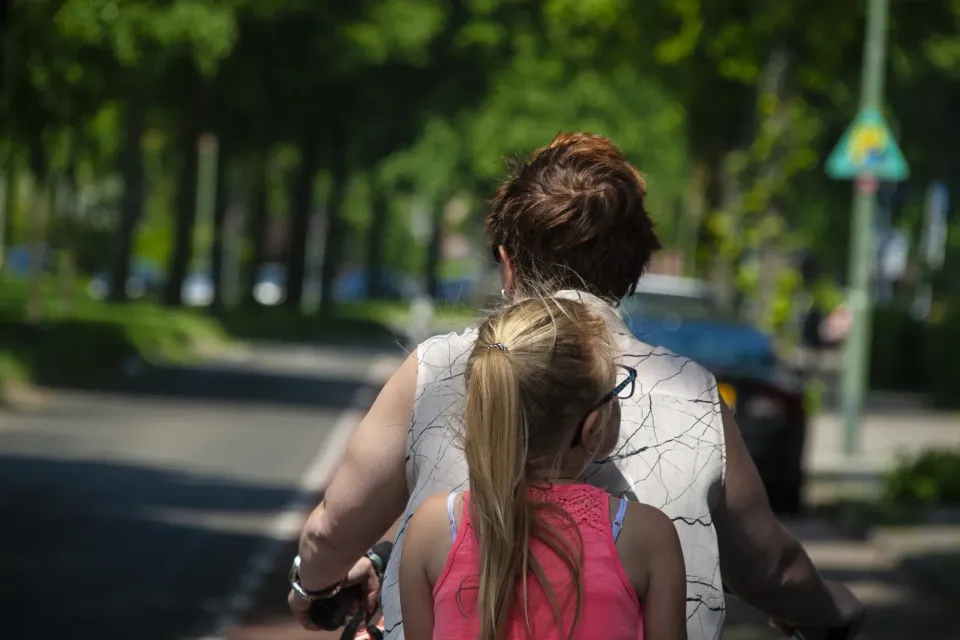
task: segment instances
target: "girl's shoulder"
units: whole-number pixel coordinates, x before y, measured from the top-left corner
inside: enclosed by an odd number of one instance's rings
[[[672,553],[680,546],[675,523],[662,511],[652,505],[628,501],[620,535],[615,542],[622,563],[638,594],[645,593],[650,574],[650,560],[659,556]],[[611,499],[611,509],[615,509],[615,504],[620,502],[616,499]]]
[[[422,501],[415,511],[407,527],[406,535],[421,538],[439,538],[445,536],[449,537],[451,532],[449,520],[450,493],[440,493],[431,496]],[[460,500],[455,500],[458,505]]]
[[[403,557],[410,549],[412,557],[416,557],[432,581],[435,581],[442,571],[453,542],[448,506],[450,494],[442,493],[427,497],[416,510],[407,525],[403,545]],[[461,501],[459,493],[455,501],[457,508],[460,508]],[[459,516],[455,520],[459,525]]]

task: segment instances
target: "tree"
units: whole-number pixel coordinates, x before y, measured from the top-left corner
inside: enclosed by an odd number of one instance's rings
[[[146,115],[144,111],[153,90],[162,87],[162,76],[171,73],[189,73],[194,66],[201,75],[209,75],[233,46],[236,34],[234,8],[228,4],[202,0],[177,0],[164,4],[140,0],[67,0],[56,7],[55,22],[61,35],[70,41],[98,52],[106,75],[113,79],[105,95],[119,98],[125,106],[123,146],[120,168],[128,193],[124,194],[112,279],[111,295],[117,300],[123,300],[134,236],[143,212],[143,173],[140,140]],[[190,256],[190,247],[179,244],[192,242],[192,217],[187,211],[178,211],[177,245],[172,258],[165,299],[169,304],[180,305],[180,290]],[[182,137],[198,130],[199,122],[192,122],[181,125],[180,144],[195,151],[196,137],[189,144]],[[181,193],[178,204],[193,209],[194,205],[190,193]],[[196,99],[199,91],[187,91],[176,98]],[[182,118],[195,121],[198,114],[189,112]],[[196,179],[187,179],[182,188],[190,188]],[[184,166],[196,165],[185,159]],[[183,111],[190,112],[189,104]]]

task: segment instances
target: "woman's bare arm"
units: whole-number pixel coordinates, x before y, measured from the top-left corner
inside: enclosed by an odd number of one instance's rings
[[[357,560],[382,537],[401,515],[408,498],[408,492],[405,467],[406,447],[417,382],[417,356],[414,350],[386,383],[369,411],[350,438],[345,456],[324,494],[324,500],[309,517],[302,532],[300,542],[300,584],[309,591],[323,589],[342,579]]]
[[[800,543],[778,520],[772,512],[765,489],[733,416],[727,407],[722,404],[722,415],[727,457],[725,479],[718,503],[711,509],[718,539],[721,574],[726,585],[748,603],[778,620],[795,624],[818,627],[838,627],[854,623],[863,614],[863,607],[846,587],[838,583],[825,581]]]
[[[686,617],[686,572],[682,549],[675,525],[663,512],[649,505],[629,503],[624,528],[628,535],[622,544],[621,557],[632,565],[626,567],[642,605],[644,637],[660,640],[687,640]]]

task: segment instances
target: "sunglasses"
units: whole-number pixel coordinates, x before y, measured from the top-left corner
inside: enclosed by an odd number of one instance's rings
[[[623,365],[616,365],[621,372],[617,377],[624,376],[613,389],[602,397],[599,402],[590,409],[581,421],[571,443],[571,448],[577,447],[582,440],[582,430],[587,417],[594,411],[616,398],[624,400],[632,397],[635,391],[637,372],[634,368]]]

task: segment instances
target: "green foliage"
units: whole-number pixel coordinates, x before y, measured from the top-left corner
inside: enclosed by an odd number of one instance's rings
[[[876,308],[873,313],[870,370],[870,384],[873,389],[900,391],[921,391],[928,388],[930,371],[926,359],[926,342],[930,338],[926,326],[912,317],[908,309],[901,306],[887,308]]]
[[[353,23],[347,24],[344,30],[350,42],[355,46],[366,61],[376,64],[383,64],[394,58],[406,59],[418,65],[427,64],[428,46],[440,33],[447,17],[442,3],[431,0],[383,0],[379,2],[368,3],[370,7],[365,17]]]
[[[217,62],[230,52],[237,35],[235,17],[229,3],[212,2],[205,0],[175,0],[166,3],[132,0],[67,0],[56,10],[54,22],[63,37],[88,45],[107,47],[122,67],[134,68],[183,53],[194,59],[199,67],[209,73],[213,71]]]
[[[863,3],[710,3],[688,0],[639,3],[622,0],[472,0],[458,4],[427,0],[365,0],[337,3],[296,0],[26,0],[11,5],[12,81],[3,84],[13,108],[4,115],[0,149],[16,149],[21,166],[29,164],[38,185],[60,172],[75,171],[87,222],[51,224],[53,244],[74,243],[81,270],[101,269],[112,254],[103,230],[117,223],[124,184],[117,169],[125,115],[132,99],[144,101],[145,213],[137,222],[133,253],[161,262],[172,252],[181,129],[214,130],[235,163],[269,155],[268,208],[272,222],[293,216],[291,192],[305,143],[320,147],[316,205],[343,211],[345,259],[357,262],[365,248],[372,188],[384,193],[391,207],[384,246],[388,267],[413,273],[424,260],[410,229],[410,202],[424,202],[429,210],[461,192],[482,203],[504,171],[503,158],[526,154],[562,131],[586,130],[611,136],[648,178],[650,207],[666,245],[681,245],[723,258],[742,294],[763,297],[758,322],[775,331],[786,327],[798,281],[794,269],[751,260],[755,255],[788,254],[801,247],[814,250],[832,277],[846,271],[850,185],[827,181],[820,169],[825,153],[855,112],[864,22]],[[960,0],[935,4],[892,3],[890,104],[903,130],[902,144],[919,183],[935,175],[960,186],[960,129],[945,127],[959,98]],[[20,197],[13,230],[21,240],[38,197]],[[336,167],[349,173],[346,202],[328,203]],[[906,205],[907,225],[919,222],[918,196]],[[702,193],[691,193],[691,167],[703,172]],[[943,275],[937,292],[957,294],[955,283]],[[685,211],[706,200],[706,220]],[[230,199],[249,206],[250,192]]]
[[[886,476],[884,484],[884,499],[894,504],[912,507],[953,507],[960,506],[960,450],[928,450],[911,459],[903,458],[895,469]]]
[[[44,283],[44,321],[38,326],[26,324],[26,283],[7,280],[0,289],[0,353],[5,353],[15,370],[46,378],[75,379],[81,376],[112,376],[119,373],[127,359],[134,356],[150,362],[194,357],[198,350],[208,350],[224,343],[224,334],[215,321],[193,312],[166,309],[151,303],[134,303],[123,305],[113,305],[80,297],[72,315],[65,316],[60,309],[54,282]]]
[[[954,410],[960,408],[960,370],[954,357],[960,347],[960,316],[955,309],[938,304],[928,321],[915,320],[905,306],[875,309],[872,327],[870,381],[871,388],[905,392],[931,392],[934,406],[941,409]]]

